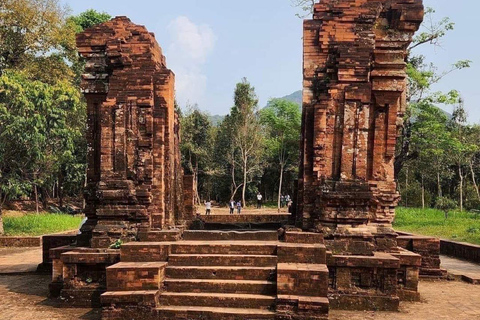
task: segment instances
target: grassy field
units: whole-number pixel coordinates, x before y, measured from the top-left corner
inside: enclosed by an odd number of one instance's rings
[[[73,216],[65,214],[39,213],[41,214],[30,213],[22,216],[5,216],[3,219],[6,236],[37,236],[54,233],[78,229],[83,217],[82,215]]]
[[[480,244],[480,216],[472,213],[464,212],[450,212],[448,219],[445,219],[444,212],[434,209],[402,208],[398,208],[396,212],[396,218],[394,224],[395,230],[402,231],[423,235],[433,236],[462,242],[466,242]]]

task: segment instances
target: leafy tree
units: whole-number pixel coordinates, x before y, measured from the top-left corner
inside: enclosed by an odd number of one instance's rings
[[[409,48],[407,57],[408,93],[407,100],[410,106],[417,104],[421,104],[424,99],[428,104],[433,101],[438,104],[450,104],[454,103],[452,97],[456,92],[458,100],[458,93],[453,89],[449,93],[435,92],[431,92],[432,86],[438,83],[448,75],[455,71],[470,67],[471,61],[467,60],[461,60],[456,62],[446,70],[440,71],[435,65],[426,62],[426,57],[415,53],[415,49],[423,45],[428,44],[436,46],[440,45],[442,40],[450,31],[454,30],[454,24],[448,17],[444,18],[437,22],[435,18],[435,10],[431,8],[427,8],[424,21],[418,34],[414,39]],[[395,175],[398,176],[404,165],[407,161],[415,159],[418,155],[417,150],[411,149],[412,137],[415,133],[412,130],[412,120],[411,113],[407,111],[400,133],[398,140],[397,153],[395,159]]]
[[[445,219],[448,219],[448,215],[449,211],[453,210],[457,208],[457,203],[453,200],[449,198],[445,197],[439,197],[437,200],[436,204],[436,208],[440,210],[444,211],[445,217]]]
[[[75,148],[74,141],[81,133],[81,127],[75,126],[76,116],[81,106],[79,90],[66,81],[58,81],[54,86],[38,81],[32,81],[22,74],[8,71],[0,77],[0,216],[3,203],[12,198],[34,192],[38,210],[38,188],[45,188],[51,176],[56,176],[65,158],[71,157]]]
[[[284,178],[284,173],[287,167],[293,171],[298,163],[299,151],[299,145],[301,122],[301,113],[297,104],[292,102],[280,99],[274,99],[269,102],[267,107],[260,112],[261,116],[261,121],[264,126],[267,133],[266,148],[268,153],[272,159],[272,164],[275,163],[279,165],[278,200],[278,208],[280,208],[280,199],[282,192],[282,186]]]
[[[59,79],[66,79],[72,76],[72,72],[64,60],[66,56],[65,48],[72,51],[75,47],[74,31],[66,22],[67,9],[61,6],[58,0],[3,0],[0,4],[0,73],[7,69],[21,70],[32,79],[45,81],[51,83]]]
[[[458,105],[454,110],[452,118],[449,124],[453,139],[453,144],[448,150],[450,156],[458,171],[459,183],[459,199],[460,211],[463,211],[464,207],[464,187],[465,177],[468,170],[467,167],[476,153],[479,151],[479,146],[474,143],[474,141],[469,141],[467,133],[469,129],[466,123],[467,121],[467,114],[463,106],[463,102],[461,100]]]
[[[76,16],[68,17],[68,21],[74,23],[75,27],[77,33],[83,32],[84,30],[105,22],[110,20],[112,17],[107,13],[103,12],[99,12],[90,8],[89,10],[83,12]]]
[[[200,201],[199,188],[203,188],[206,181],[210,174],[214,141],[214,136],[212,127],[208,115],[202,112],[195,106],[184,115],[181,119],[182,134],[181,145],[182,158],[183,166],[187,172],[193,175],[196,182],[197,189],[195,193],[196,197],[196,201],[199,205]],[[202,180],[198,178],[202,176]]]
[[[231,114],[229,114],[224,118],[219,127],[216,137],[214,157],[214,162],[217,168],[221,168],[219,174],[216,178],[216,190],[224,190],[229,189],[229,193],[228,196],[230,200],[234,199],[238,191],[244,184],[238,181],[242,181],[241,173],[238,169],[238,164],[239,151],[235,144],[236,124]],[[220,192],[221,199],[225,199],[226,195]]]
[[[244,206],[246,203],[246,191],[248,185],[261,170],[262,152],[262,148],[263,138],[258,113],[258,99],[256,95],[255,90],[245,77],[241,82],[237,83],[234,95],[234,105],[231,110],[231,118],[234,130],[234,145],[240,155],[240,162],[243,179],[242,192],[242,200]]]

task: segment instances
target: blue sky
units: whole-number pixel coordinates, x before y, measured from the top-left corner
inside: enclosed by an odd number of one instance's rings
[[[177,98],[181,105],[198,103],[200,108],[214,114],[227,114],[232,104],[235,84],[245,76],[255,87],[262,107],[270,98],[284,96],[301,89],[302,83],[302,21],[294,15],[299,11],[292,7],[289,0],[184,0],[180,1],[122,0],[62,0],[76,14],[91,8],[107,12],[113,16],[126,15],[135,23],[144,25],[154,33],[167,58],[167,64],[177,75]],[[441,69],[447,69],[457,60],[468,59],[473,61],[472,68],[451,74],[435,87],[436,90],[458,89],[464,98],[471,122],[480,123],[480,110],[477,106],[480,94],[476,81],[480,72],[480,44],[477,24],[480,0],[459,0],[453,6],[451,0],[424,0],[426,5],[436,8],[438,18],[449,16],[456,24],[455,30],[448,35],[440,48],[424,48],[420,51]]]

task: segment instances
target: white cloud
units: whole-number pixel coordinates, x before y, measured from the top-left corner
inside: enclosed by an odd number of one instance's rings
[[[208,57],[215,47],[216,37],[212,29],[207,25],[197,25],[185,16],[180,16],[171,22],[168,27],[172,40],[167,51],[167,58],[168,66],[176,73],[176,82],[177,100],[183,108],[187,102],[193,103],[200,102],[204,96],[207,84],[207,76],[203,73],[202,68]]]

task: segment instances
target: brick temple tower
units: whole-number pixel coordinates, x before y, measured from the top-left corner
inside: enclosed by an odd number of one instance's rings
[[[138,239],[139,235],[153,229],[164,229],[191,218],[184,215],[182,184],[183,171],[180,162],[178,117],[174,103],[174,74],[167,67],[162,51],[154,37],[145,27],[133,24],[127,17],[118,17],[108,22],[87,30],[77,36],[77,44],[80,55],[87,61],[81,84],[87,103],[88,125],[88,169],[87,173],[88,185],[85,193],[87,222],[82,229],[82,245],[96,247],[107,247],[118,239],[129,241]]]
[[[396,137],[406,106],[407,77],[406,72],[407,49],[423,19],[424,11],[422,0],[323,0],[315,5],[313,19],[304,22],[304,82],[301,160],[296,217],[297,228],[324,233],[327,249],[332,253],[329,258],[331,306],[355,305],[359,308],[395,309],[398,305],[398,295],[417,296],[418,266],[414,256],[397,248],[397,235],[391,227],[399,199],[394,174]]]

